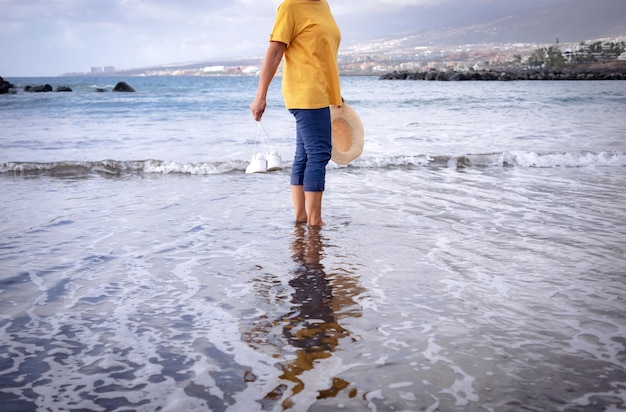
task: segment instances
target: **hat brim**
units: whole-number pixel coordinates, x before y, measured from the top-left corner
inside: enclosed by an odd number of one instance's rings
[[[364,131],[362,123],[356,111],[350,106],[345,103],[340,107],[332,105],[330,107],[332,130],[332,149],[331,160],[344,166],[360,156],[363,150],[364,142]]]

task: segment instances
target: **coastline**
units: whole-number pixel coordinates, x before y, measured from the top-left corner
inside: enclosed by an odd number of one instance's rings
[[[379,80],[416,80],[439,81],[506,81],[535,80],[573,80],[577,81],[586,80],[626,80],[626,64],[604,64],[602,65],[580,65],[568,67],[560,70],[554,69],[530,68],[498,68],[479,70],[470,69],[466,71],[454,70],[443,71],[434,69],[427,71],[397,71],[389,72],[380,76]]]

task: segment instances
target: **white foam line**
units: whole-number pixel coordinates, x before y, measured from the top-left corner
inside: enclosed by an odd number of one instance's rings
[[[438,355],[442,348],[434,342],[434,336],[428,339],[428,346],[423,353],[426,359],[430,361],[433,365],[440,362],[445,363],[456,375],[462,378],[457,378],[449,389],[444,389],[440,390],[440,393],[450,394],[456,399],[455,406],[467,406],[472,401],[476,402],[480,399],[472,385],[475,379],[468,374],[461,368],[445,357]]]

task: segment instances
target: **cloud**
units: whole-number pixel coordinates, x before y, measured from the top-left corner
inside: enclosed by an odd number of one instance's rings
[[[6,45],[5,56],[11,57],[0,60],[0,75],[12,75],[59,74],[65,72],[87,70],[90,66],[111,65],[122,68],[140,67],[163,64],[237,57],[260,56],[264,53],[276,10],[282,0],[0,0],[0,43]],[[537,3],[557,0],[432,0],[361,0],[357,2],[342,0],[328,0],[342,30],[344,44],[369,38],[450,23],[463,18],[471,18],[485,12],[515,7],[529,7]]]
[[[353,2],[343,2],[339,1],[335,2],[329,2],[333,10],[337,14],[343,14],[350,11],[358,13],[364,11],[372,12],[373,11],[385,11],[402,9],[407,6],[426,6],[439,5],[451,0],[361,0],[356,7]]]
[[[115,0],[95,1],[73,0],[0,0],[0,8],[4,11],[0,17],[0,42],[8,44],[11,61],[0,62],[0,75],[10,72],[31,72],[35,70],[55,70],[66,65],[62,71],[82,71],[93,65],[113,65],[125,68],[176,62],[239,56],[264,47],[278,2],[242,0],[225,1],[221,0],[187,0],[183,2],[167,0]],[[21,64],[29,68],[10,69]],[[43,64],[32,56],[33,51]]]

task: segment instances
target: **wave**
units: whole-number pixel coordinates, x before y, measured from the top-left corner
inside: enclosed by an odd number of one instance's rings
[[[178,174],[207,175],[222,174],[245,171],[247,163],[242,161],[193,163],[183,163],[149,159],[127,161],[119,160],[81,161],[35,162],[14,162],[0,163],[0,174],[25,175],[77,176],[96,174],[111,176],[152,173],[157,174]]]
[[[407,169],[423,167],[445,168],[500,167],[561,168],[576,167],[626,167],[626,153],[616,152],[578,152],[544,153],[515,151],[479,154],[466,154],[455,156],[406,155],[396,156],[363,156],[346,166],[340,166],[331,162],[330,167],[337,169],[347,168],[366,169]],[[135,174],[171,174],[210,175],[234,173],[244,173],[248,162],[239,160],[216,162],[184,163],[150,159],[129,161],[117,160],[85,161],[31,162],[12,162],[0,163],[0,175],[19,175],[76,176],[94,175],[117,176]],[[284,169],[289,169],[291,165],[283,161]]]

